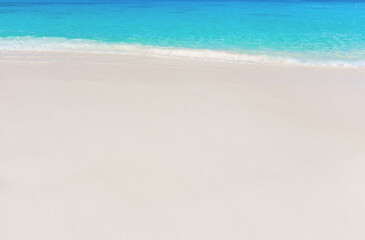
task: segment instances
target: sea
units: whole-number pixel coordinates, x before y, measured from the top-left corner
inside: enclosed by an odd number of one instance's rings
[[[158,57],[189,58],[217,61],[266,64],[270,63],[283,64],[297,64],[339,67],[343,66],[358,67],[365,67],[365,0],[0,0],[0,51],[46,51],[91,52],[130,55],[149,55]]]

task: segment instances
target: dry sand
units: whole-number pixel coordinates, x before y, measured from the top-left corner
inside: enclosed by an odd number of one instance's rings
[[[178,240],[273,240],[365,240],[365,70],[213,63],[190,60],[157,59],[138,56],[120,56],[96,54],[20,53],[0,54],[0,240]]]

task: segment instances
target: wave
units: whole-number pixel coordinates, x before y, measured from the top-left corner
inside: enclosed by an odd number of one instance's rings
[[[256,54],[251,54],[239,52],[234,52],[217,50],[201,49],[176,48],[172,47],[160,47],[134,44],[114,43],[110,43],[92,40],[59,38],[51,37],[8,37],[0,38],[0,51],[39,51],[78,52],[101,53],[128,55],[146,55],[156,57],[164,57],[181,58],[196,59],[208,61],[233,62],[240,63],[265,64],[275,64],[298,65],[313,66],[334,67],[357,68],[365,68],[365,60],[349,60],[347,61],[339,59],[322,60],[300,56],[298,54],[288,55],[288,53],[280,57],[280,53]]]

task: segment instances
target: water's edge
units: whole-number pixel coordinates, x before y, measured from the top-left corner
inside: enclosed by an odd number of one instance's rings
[[[78,52],[101,53],[125,55],[144,55],[158,57],[196,59],[207,61],[224,62],[228,62],[262,64],[275,64],[307,66],[353,68],[365,68],[365,61],[345,61],[338,59],[325,60],[296,58],[295,56],[281,56],[277,54],[255,54],[240,52],[204,49],[196,49],[150,46],[135,44],[111,43],[82,39],[72,39],[45,37],[41,38],[29,37],[10,37],[0,38],[0,51],[38,51],[45,52],[49,51],[56,52]]]

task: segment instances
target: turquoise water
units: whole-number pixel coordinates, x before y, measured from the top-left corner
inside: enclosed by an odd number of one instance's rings
[[[0,0],[0,50],[61,50],[104,51],[123,54],[144,53],[168,56],[184,56],[258,62],[273,61],[339,65],[365,65],[365,1],[341,1],[245,0],[113,0],[39,1]]]

